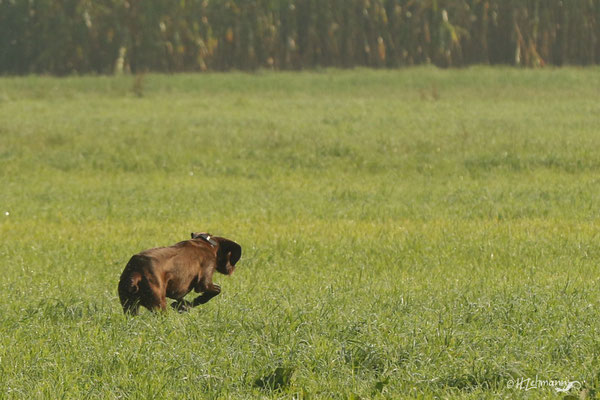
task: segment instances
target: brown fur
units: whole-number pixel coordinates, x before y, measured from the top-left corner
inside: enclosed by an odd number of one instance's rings
[[[211,237],[215,244],[210,243],[201,237],[199,233],[192,233],[192,239],[167,247],[161,247],[149,249],[135,255],[130,259],[121,276],[118,287],[119,297],[125,313],[135,315],[141,305],[151,310],[166,310],[166,297],[177,300],[170,305],[180,311],[186,311],[190,308],[203,304],[220,293],[220,287],[211,281],[215,270],[223,274],[231,275],[235,269],[235,265],[241,256],[241,248],[237,243],[221,237]],[[192,290],[202,294],[190,302],[182,299]]]

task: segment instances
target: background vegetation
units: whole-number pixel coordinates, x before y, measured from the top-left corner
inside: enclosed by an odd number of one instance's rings
[[[0,78],[0,376],[0,398],[290,398],[499,398],[555,398],[552,387],[525,391],[508,387],[517,378],[577,380],[583,386],[570,394],[593,399],[600,388],[599,201],[600,143],[598,114],[599,69],[528,70],[477,68],[450,70],[408,68],[400,71],[353,70],[318,73],[200,74],[168,77],[149,74],[134,83],[130,77]],[[224,292],[208,304],[185,315],[144,313],[133,320],[123,317],[116,293],[117,280],[129,257],[140,250],[184,240],[192,230],[205,230],[238,240],[245,252],[233,277],[216,277]]]
[[[375,67],[393,67],[432,63],[439,66],[461,66],[473,64],[502,64],[531,66],[575,64],[579,65],[594,64],[600,62],[600,0],[230,0],[226,1],[194,0],[169,1],[155,0],[4,0],[0,2],[0,74],[48,73],[52,74],[134,72],[159,71],[163,72],[268,68],[285,69],[368,66]]]

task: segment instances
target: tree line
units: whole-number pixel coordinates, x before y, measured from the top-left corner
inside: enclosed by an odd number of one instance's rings
[[[547,65],[586,65],[600,63],[600,0],[170,0],[0,0],[0,74],[43,73],[61,75],[74,73],[167,72],[269,68],[278,69],[300,69],[361,66],[391,68],[421,64],[433,64],[444,67],[463,66],[473,64],[503,64],[535,67]]]

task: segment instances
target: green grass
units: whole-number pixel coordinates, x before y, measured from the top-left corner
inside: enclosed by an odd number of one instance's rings
[[[129,398],[415,398],[562,398],[549,387],[527,391],[507,387],[517,378],[576,380],[584,385],[575,395],[592,399],[600,389],[599,275],[600,159],[600,69],[527,70],[479,68],[456,70],[422,68],[396,71],[365,70],[282,73],[145,76],[140,98],[132,92],[133,77],[0,78],[0,398]],[[186,315],[142,313],[138,318],[123,317],[116,293],[117,280],[131,254],[186,239],[191,231],[207,231],[237,240],[245,251],[233,277],[216,277],[223,294]]]

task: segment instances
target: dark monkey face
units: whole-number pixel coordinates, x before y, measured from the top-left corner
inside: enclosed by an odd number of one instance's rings
[[[226,275],[230,275],[234,272],[236,263],[238,262],[241,257],[242,249],[240,245],[235,242],[224,238],[218,237],[213,237],[219,243],[219,247],[217,253],[217,271],[221,273]]]

